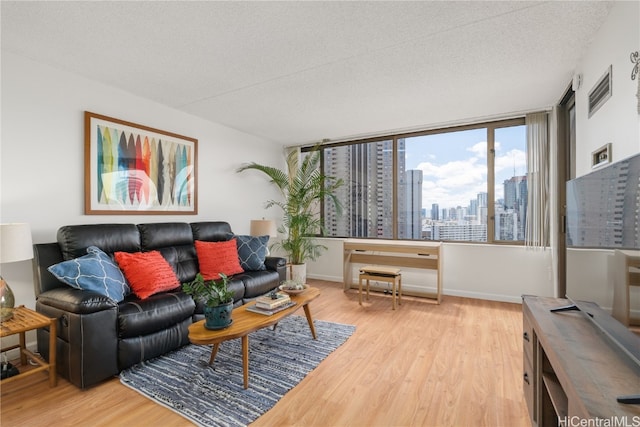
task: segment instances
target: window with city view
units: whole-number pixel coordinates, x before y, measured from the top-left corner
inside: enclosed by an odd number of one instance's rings
[[[324,174],[343,179],[344,185],[338,189],[337,196],[342,205],[342,215],[337,215],[333,205],[325,205],[324,222],[327,236],[393,238],[393,140],[384,140],[374,142],[345,145],[323,148],[323,160]]]
[[[527,202],[526,155],[526,129],[523,118],[462,128],[394,136],[375,141],[346,143],[323,147],[323,166],[325,174],[344,179],[345,185],[339,190],[338,197],[343,207],[342,215],[338,216],[331,205],[325,206],[324,215],[326,235],[338,237],[390,238],[420,240],[489,242],[524,241]]]

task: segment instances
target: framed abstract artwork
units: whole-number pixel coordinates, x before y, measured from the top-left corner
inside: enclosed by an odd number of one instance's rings
[[[85,111],[85,214],[197,214],[197,139],[188,137]]]

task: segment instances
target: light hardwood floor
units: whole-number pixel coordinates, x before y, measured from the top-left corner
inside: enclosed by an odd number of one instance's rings
[[[371,300],[360,308],[356,289],[344,293],[341,283],[311,280],[311,284],[321,289],[322,295],[310,305],[314,319],[357,325],[356,332],[347,342],[329,356],[297,386],[284,396],[278,404],[251,425],[260,426],[530,426],[522,389],[522,316],[521,305],[445,296],[440,306],[427,299],[404,297],[402,306],[392,312],[390,297],[372,292]],[[1,426],[183,426],[191,424],[180,416],[123,386],[116,377],[83,392],[62,379],[56,388],[50,390],[45,373],[1,387]]]

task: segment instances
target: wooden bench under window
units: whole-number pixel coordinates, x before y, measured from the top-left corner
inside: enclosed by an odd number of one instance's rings
[[[401,304],[402,294],[402,285],[400,269],[392,267],[376,266],[371,265],[360,268],[359,281],[359,304],[362,305],[362,281],[366,279],[366,293],[367,301],[369,298],[369,292],[370,288],[369,281],[373,280],[390,283],[392,284],[392,309],[396,310],[396,292],[398,296],[398,303]]]

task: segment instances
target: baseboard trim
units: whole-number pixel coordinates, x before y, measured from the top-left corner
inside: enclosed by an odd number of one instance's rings
[[[521,295],[514,296],[506,295],[485,293],[460,290],[443,289],[442,294],[444,296],[448,295],[469,298],[495,301],[521,304],[522,300]],[[403,294],[421,297],[432,297],[436,292],[436,288],[426,288],[423,286],[417,286],[403,283]],[[342,277],[330,276],[326,275],[308,274],[309,278],[334,282],[343,283]],[[370,287],[374,290],[380,290],[389,289],[388,284],[378,285],[371,283]],[[357,283],[351,286],[357,289]]]

